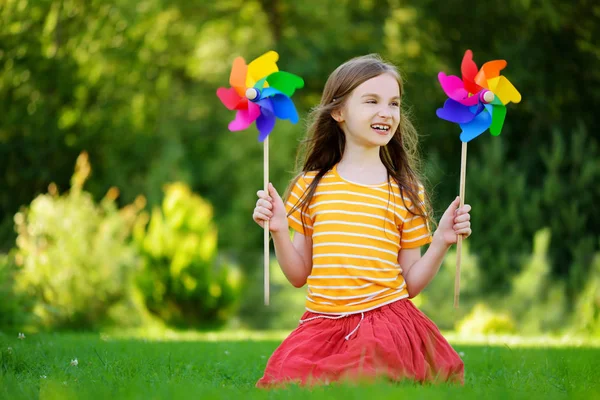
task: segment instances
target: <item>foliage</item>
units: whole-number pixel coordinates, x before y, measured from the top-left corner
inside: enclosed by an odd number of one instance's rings
[[[273,257],[270,264],[269,305],[264,305],[264,273],[263,268],[256,268],[248,280],[243,296],[245,300],[240,307],[240,315],[242,324],[253,329],[280,329],[291,330],[297,327],[302,316],[305,311],[306,287],[296,288],[291,285],[283,273],[275,257]]]
[[[232,59],[240,55],[249,60],[273,48],[280,53],[280,68],[302,75],[307,85],[293,97],[301,117],[316,103],[329,73],[340,63],[359,54],[378,52],[399,66],[406,80],[403,102],[411,112],[422,135],[422,151],[435,209],[443,211],[458,191],[460,158],[459,129],[433,115],[445,98],[435,77],[439,70],[458,75],[462,55],[467,48],[473,49],[476,62],[505,57],[509,66],[503,71],[523,94],[523,102],[510,106],[501,138],[493,138],[486,134],[469,145],[466,195],[473,208],[471,251],[478,261],[481,291],[500,297],[510,289],[512,278],[526,268],[535,233],[549,227],[548,279],[556,283],[550,296],[565,297],[567,313],[575,310],[581,289],[592,277],[594,255],[600,251],[600,214],[595,203],[600,196],[600,151],[594,130],[598,123],[600,73],[598,7],[590,1],[508,0],[502,8],[491,2],[474,7],[463,0],[450,0],[442,7],[433,0],[376,2],[343,0],[190,2],[179,0],[147,0],[143,2],[5,0],[0,9],[0,168],[4,189],[0,194],[0,249],[6,253],[14,246],[13,216],[54,182],[57,192],[68,191],[73,162],[85,150],[96,167],[86,189],[96,203],[114,186],[121,193],[114,206],[123,207],[143,194],[151,208],[161,204],[166,182],[183,182],[214,206],[220,256],[234,259],[249,276],[260,276],[262,234],[250,217],[262,179],[262,150],[255,131],[230,133],[226,127],[234,114],[220,105],[214,91],[220,86],[227,86]],[[269,176],[281,193],[293,174],[294,154],[305,124],[278,123],[272,134]],[[438,278],[452,291],[452,279],[442,273]],[[426,302],[423,296],[423,307],[435,311],[435,306]],[[465,307],[470,306],[470,295],[464,294]]]
[[[14,289],[15,281],[15,277],[17,273],[17,268],[15,263],[13,251],[11,254],[0,254],[0,297],[2,300],[0,303],[0,327],[9,328],[14,328],[21,325],[27,321],[28,317],[27,311],[29,306],[25,297],[17,295]]]
[[[471,310],[469,315],[457,324],[457,331],[461,334],[469,335],[478,334],[499,334],[514,334],[516,331],[514,322],[510,315],[506,313],[498,313],[491,310],[483,304],[479,303]]]
[[[461,266],[461,285],[459,309],[453,308],[452,296],[454,289],[455,263],[456,256],[454,251],[449,252],[438,274],[422,294],[414,299],[415,303],[442,329],[459,331],[465,333],[519,333],[532,335],[544,332],[564,333],[570,329],[564,322],[568,317],[568,304],[563,282],[554,278],[551,273],[551,264],[549,260],[550,229],[546,228],[535,233],[533,246],[529,255],[524,257],[522,271],[507,278],[510,282],[502,293],[489,292],[483,283],[486,275],[481,273],[488,266],[480,264],[480,260],[472,255],[470,239],[464,242]],[[580,307],[585,307],[588,321],[593,320],[594,301],[589,295],[580,297]],[[587,290],[595,290],[592,283]]]
[[[33,324],[43,329],[64,328],[76,329],[92,328],[107,322],[109,310],[118,303],[130,301],[133,280],[138,264],[136,251],[128,242],[135,219],[142,204],[136,203],[119,210],[115,204],[116,190],[109,191],[99,204],[95,203],[89,194],[82,189],[91,171],[87,155],[84,153],[78,158],[70,192],[60,195],[54,186],[50,187],[49,193],[36,197],[29,206],[16,214],[17,250],[15,257],[18,269],[15,279],[15,292],[33,300],[32,312],[36,319]]]
[[[588,334],[596,337],[600,336],[600,253],[596,253],[594,260],[590,278],[584,286],[576,304],[571,323],[575,332]]]
[[[240,272],[236,266],[217,257],[217,231],[212,221],[212,207],[204,200],[190,191],[189,187],[181,183],[174,183],[166,186],[162,208],[154,207],[150,217],[146,214],[136,228],[135,237],[142,259],[143,268],[137,281],[143,293],[148,309],[167,322],[177,324],[195,324],[215,321],[222,322],[231,316],[239,299],[241,280]]]
[[[416,297],[412,299],[413,303],[430,318],[443,330],[452,330],[456,328],[456,323],[466,316],[479,299],[481,301],[481,282],[483,277],[477,256],[472,251],[472,245],[470,239],[463,241],[461,259],[459,307],[454,307],[454,295],[456,263],[456,251],[455,246],[449,250],[443,263],[433,281]]]

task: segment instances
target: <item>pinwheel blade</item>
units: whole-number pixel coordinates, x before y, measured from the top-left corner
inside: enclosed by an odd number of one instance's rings
[[[491,107],[492,121],[490,127],[490,133],[494,136],[500,135],[507,112],[505,105],[501,101],[496,98],[491,104],[486,105],[486,109],[489,105]]]
[[[462,132],[459,139],[463,142],[468,142],[480,135],[487,129],[488,129],[491,123],[491,115],[486,110],[481,112],[470,122],[466,124],[460,124]]]
[[[509,102],[518,103],[522,100],[521,95],[518,91],[507,78],[503,76],[499,76],[488,80],[490,86],[495,88],[494,89],[490,89],[500,100],[504,105],[508,104]]]
[[[264,88],[266,86],[268,86],[268,84],[266,84],[266,77],[259,80],[255,83],[253,87],[260,90]]]
[[[248,71],[246,79],[246,87],[253,87],[259,79],[265,78],[269,75],[273,73],[279,71],[276,63],[279,57],[278,53],[274,51],[269,51],[249,63],[248,67]]]
[[[494,78],[499,76],[501,70],[505,68],[508,63],[504,60],[494,60],[485,63],[475,77],[475,83],[484,88],[488,89],[488,79]]]
[[[471,121],[475,118],[476,114],[470,111],[469,107],[465,106],[458,102],[452,99],[447,99],[444,104],[443,108],[437,109],[436,113],[439,118],[452,122],[457,123],[467,123]]]
[[[230,84],[236,91],[240,96],[244,97],[246,88],[246,82],[247,70],[248,68],[243,57],[236,57],[233,62],[232,69],[230,75]]]
[[[438,75],[438,79],[442,88],[449,98],[459,102],[464,105],[468,106],[472,106],[476,104],[479,100],[479,96],[469,96],[469,94],[465,88],[463,82],[459,77],[455,76],[447,76],[445,73],[441,72]]]
[[[300,77],[294,74],[287,72],[283,71],[279,71],[269,75],[266,79],[270,87],[278,90],[282,93],[289,97],[291,97],[297,89],[304,87],[304,80]]]
[[[234,88],[219,88],[217,91],[217,95],[221,101],[229,110],[242,109],[247,108],[247,101],[244,97],[240,97],[236,89]]]
[[[275,124],[276,118],[273,112],[266,108],[262,108],[261,114],[256,121],[256,125],[259,132],[259,142],[263,142],[272,130]]]
[[[464,56],[461,64],[461,68],[462,80],[465,88],[469,93],[474,94],[479,92],[482,88],[476,84],[474,80],[476,75],[478,71],[476,63],[473,60],[473,54],[471,50],[467,50]]]
[[[277,118],[290,120],[294,124],[298,122],[298,115],[294,104],[290,98],[283,94],[279,94],[274,96],[270,98],[272,102],[274,113]]]
[[[228,127],[230,131],[238,131],[246,129],[256,120],[260,117],[261,113],[260,107],[252,102],[248,102],[248,108],[237,111],[235,119],[231,121]]]

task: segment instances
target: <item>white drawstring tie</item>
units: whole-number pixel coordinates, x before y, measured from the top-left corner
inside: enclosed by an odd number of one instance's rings
[[[364,318],[364,314],[365,313],[361,312],[361,319],[357,325],[352,332],[345,337],[345,340],[349,340],[350,336],[356,332],[359,328],[361,323]]]
[[[319,315],[315,317],[308,318],[304,320],[299,320],[300,324],[321,318],[330,319],[334,320],[344,318],[355,314],[343,314],[345,315],[333,316],[323,315]],[[350,337],[359,329],[360,325],[364,318],[364,312],[361,312],[361,319],[357,325],[349,334],[345,336],[345,340],[349,340]]]

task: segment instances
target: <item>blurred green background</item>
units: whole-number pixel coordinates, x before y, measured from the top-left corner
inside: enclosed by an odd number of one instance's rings
[[[600,335],[600,157],[597,112],[600,105],[600,6],[590,0],[420,1],[264,0],[141,0],[1,0],[0,7],[0,330],[95,330],[107,327],[141,327],[156,323],[179,328],[293,328],[303,310],[304,290],[288,285],[272,259],[272,299],[269,308],[262,304],[262,231],[251,219],[257,191],[262,185],[262,150],[255,127],[246,132],[228,132],[227,125],[233,116],[216,97],[216,88],[227,87],[232,60],[239,55],[249,61],[271,49],[280,52],[279,68],[301,75],[307,84],[293,98],[303,121],[296,125],[280,121],[271,136],[270,177],[281,193],[293,175],[296,148],[304,133],[307,111],[317,104],[326,79],[333,69],[351,57],[376,52],[400,67],[406,81],[406,103],[421,134],[421,151],[437,218],[458,192],[460,161],[459,127],[436,118],[435,111],[446,98],[438,84],[437,73],[459,74],[463,51],[472,48],[477,64],[500,57],[509,61],[504,73],[523,94],[523,102],[510,106],[501,137],[485,134],[469,144],[466,201],[472,205],[473,234],[463,249],[461,308],[452,308],[455,254],[451,251],[437,278],[415,301],[441,328],[466,333],[568,334]]]

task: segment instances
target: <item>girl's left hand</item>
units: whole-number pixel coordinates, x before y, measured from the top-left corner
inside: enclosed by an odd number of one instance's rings
[[[460,202],[460,198],[457,196],[444,213],[440,221],[437,229],[434,235],[434,239],[438,238],[440,240],[447,246],[457,243],[457,235],[461,235],[464,240],[471,235],[470,213],[471,206],[467,204],[459,208]]]

